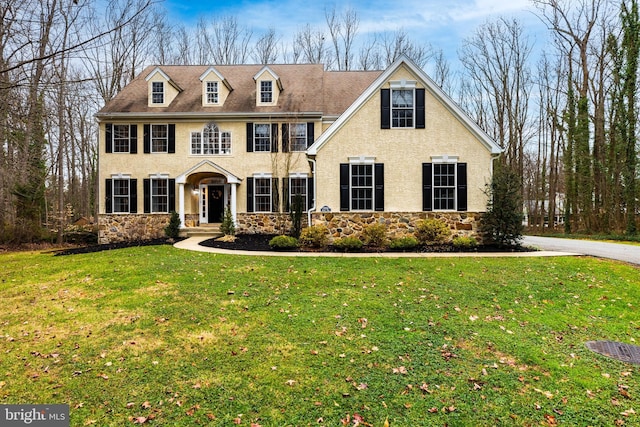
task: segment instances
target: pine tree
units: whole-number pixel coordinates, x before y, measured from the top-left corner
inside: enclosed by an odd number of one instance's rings
[[[523,208],[520,178],[517,172],[507,165],[499,163],[496,167],[490,184],[487,189],[488,202],[486,212],[482,218],[481,229],[485,242],[496,244],[500,247],[517,246],[522,238],[524,228],[523,221]]]

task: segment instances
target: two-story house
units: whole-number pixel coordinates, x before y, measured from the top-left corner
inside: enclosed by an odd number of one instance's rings
[[[491,179],[493,160],[502,150],[415,64],[403,56],[384,71],[326,71],[320,64],[204,66],[149,66],[96,115],[100,128],[99,151],[99,221],[101,242],[161,237],[171,211],[178,211],[183,229],[221,222],[226,207],[230,210],[239,233],[279,232],[296,194],[302,196],[307,222],[326,225],[334,237],[358,232],[366,223],[384,222],[392,234],[408,233],[419,219],[434,215],[448,222],[459,234],[473,234],[486,204],[485,186]]]

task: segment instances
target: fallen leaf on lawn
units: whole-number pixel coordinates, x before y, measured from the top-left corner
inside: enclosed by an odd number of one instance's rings
[[[239,418],[235,418],[233,421],[234,424],[238,425],[242,423],[242,422],[241,418],[237,417]]]
[[[141,424],[145,423],[148,419],[149,418],[142,416],[138,416],[140,417],[134,417],[133,419],[133,423],[136,424]]]
[[[365,383],[361,383],[357,385],[356,386],[354,382],[355,389],[356,388],[358,390],[364,390],[368,388],[368,385]]]
[[[130,409],[131,408],[136,404],[133,402],[129,402],[126,404],[126,408]]]
[[[428,412],[431,413],[436,413],[440,410],[437,409],[439,408],[433,407],[429,409]]]
[[[587,397],[591,398],[595,398],[595,394],[590,390],[587,390],[586,393]]]
[[[406,374],[408,373],[407,369],[403,366],[401,366],[397,368],[393,368],[393,373],[396,374]]]
[[[472,316],[469,316],[469,320],[473,321],[471,322],[478,320],[479,317],[474,315],[470,315]]]
[[[626,417],[627,417],[636,413],[635,412],[632,408],[629,409],[623,412],[621,412],[621,416],[622,415]]]
[[[554,416],[553,415],[545,414],[544,417],[547,423],[547,425],[552,426],[557,426],[557,422]]]
[[[289,379],[287,382],[286,380],[286,384],[289,386],[293,386],[296,382],[295,380]]]
[[[549,399],[553,398],[553,394],[548,391],[544,391],[536,388],[534,388],[535,391],[542,394]]]
[[[620,403],[617,399],[613,398],[611,400],[612,405],[615,406],[619,406],[620,404]]]
[[[106,380],[110,379],[109,378],[106,374],[102,373],[104,374],[100,374],[97,376]]]
[[[146,401],[141,405],[143,409],[149,409],[151,406],[150,402],[148,401]]]
[[[367,327],[368,320],[365,318],[359,318],[358,321],[361,325],[361,328],[364,329]]]

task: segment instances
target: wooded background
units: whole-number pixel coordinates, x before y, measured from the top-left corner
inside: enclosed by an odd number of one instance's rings
[[[403,29],[371,35],[360,34],[357,9],[325,10],[325,25],[317,27],[302,23],[295,35],[286,39],[274,29],[257,35],[234,16],[202,17],[193,28],[171,20],[159,4],[146,0],[114,0],[106,2],[83,0],[3,0],[0,4],[0,138],[0,243],[30,242],[53,237],[62,242],[65,228],[79,218],[96,216],[97,126],[93,116],[148,64],[322,63],[330,70],[383,70],[403,53],[411,58],[506,150],[501,162],[520,176],[526,216],[530,226],[542,228],[559,227],[566,232],[637,233],[638,189],[637,93],[640,22],[636,0],[532,0],[538,18],[547,26],[553,43],[537,50],[531,35],[518,19],[500,18],[482,24],[458,49],[459,63],[453,64],[442,51],[425,40],[416,40]]]

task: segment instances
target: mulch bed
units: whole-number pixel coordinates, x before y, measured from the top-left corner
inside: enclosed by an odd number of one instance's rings
[[[119,249],[133,247],[168,245],[172,245],[177,241],[183,240],[182,238],[176,239],[160,238],[162,239],[156,239],[140,241],[119,242],[107,244],[99,244],[60,249],[53,252],[57,256],[91,253],[109,250]]]

